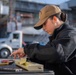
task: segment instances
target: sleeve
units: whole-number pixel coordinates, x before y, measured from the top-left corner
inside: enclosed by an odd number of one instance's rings
[[[31,44],[31,45],[28,45],[24,48],[24,52],[28,55],[29,58],[35,58],[39,60],[48,61],[48,62],[55,62],[56,61],[56,62],[60,62],[61,61],[61,62],[64,62],[65,61],[65,55],[67,55],[68,51],[65,50],[70,50],[70,48],[72,49],[71,46],[73,46],[74,41],[73,40],[71,40],[71,38],[67,35],[68,32],[64,34],[63,36],[62,35],[57,39],[52,40],[52,42],[49,42],[45,46],[42,46],[38,44]],[[71,42],[70,42],[71,41]],[[69,47],[68,47],[69,46]],[[66,53],[66,54],[65,54]]]

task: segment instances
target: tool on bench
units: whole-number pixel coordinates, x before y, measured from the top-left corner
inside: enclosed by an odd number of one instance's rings
[[[40,72],[44,71],[44,66],[41,64],[36,63],[29,61],[28,62],[26,58],[22,58],[19,60],[15,60],[15,64],[20,67],[28,71],[31,71]]]
[[[14,60],[6,59],[2,59],[0,62],[0,66],[10,65],[14,63]]]

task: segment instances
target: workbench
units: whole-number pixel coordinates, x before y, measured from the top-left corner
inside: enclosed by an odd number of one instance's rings
[[[45,70],[43,72],[30,72],[21,68],[19,66],[15,65],[15,63],[9,65],[5,65],[5,66],[0,66],[0,75],[55,75],[53,71],[50,71],[50,70]],[[9,69],[9,70],[6,70],[6,69]],[[5,70],[4,70],[5,69]]]

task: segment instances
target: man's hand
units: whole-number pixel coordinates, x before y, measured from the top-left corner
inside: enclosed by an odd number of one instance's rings
[[[25,56],[24,49],[23,48],[19,48],[19,49],[11,53],[13,54],[9,55],[15,57],[13,58],[19,57],[17,58],[21,58]]]

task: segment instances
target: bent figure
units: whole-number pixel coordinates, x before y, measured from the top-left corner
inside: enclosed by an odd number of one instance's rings
[[[26,55],[28,56],[30,60],[38,63],[44,64],[44,67],[48,69],[53,70],[55,73],[55,75],[76,75],[76,56],[75,58],[76,50],[75,52],[76,46],[76,29],[72,27],[71,26],[66,24],[67,19],[67,15],[61,11],[61,10],[58,6],[52,5],[47,5],[41,9],[39,13],[39,19],[38,23],[33,27],[38,30],[39,29],[43,28],[44,31],[51,35],[53,35],[49,37],[49,42],[45,45],[40,45],[35,43],[33,44],[28,45],[28,43],[24,48],[20,48],[12,53],[11,56],[15,56],[13,57],[16,58],[16,56],[23,57]]]

